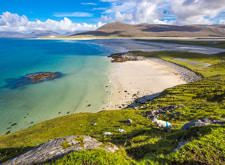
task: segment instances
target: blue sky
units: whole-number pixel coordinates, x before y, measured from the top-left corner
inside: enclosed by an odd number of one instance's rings
[[[50,30],[62,33],[86,30],[94,30],[106,23],[117,21],[134,24],[144,23],[157,24],[172,24],[176,25],[197,24],[225,24],[225,0],[59,0],[61,1],[55,0],[5,0],[0,3],[0,31],[13,31],[26,33],[38,30]]]

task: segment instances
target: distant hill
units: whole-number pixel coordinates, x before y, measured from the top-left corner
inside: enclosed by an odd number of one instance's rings
[[[141,24],[135,25],[118,22],[114,22],[116,23],[109,23],[105,25],[94,31],[81,32],[73,35],[72,36],[88,35],[99,36],[109,36],[128,37],[225,37],[225,25],[187,25],[181,26],[173,25],[151,24]]]
[[[37,31],[27,34],[25,34],[17,32],[4,31],[0,31],[0,38],[33,38],[47,36],[61,36],[60,34],[52,31]]]

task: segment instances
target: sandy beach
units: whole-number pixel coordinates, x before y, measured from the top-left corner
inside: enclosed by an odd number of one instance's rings
[[[133,101],[139,97],[147,96],[149,100],[150,99],[156,96],[165,89],[171,87],[181,84],[185,84],[186,82],[182,80],[177,72],[169,67],[159,64],[148,59],[143,61],[131,61],[120,63],[113,63],[113,67],[111,73],[111,84],[112,88],[111,103],[109,109],[121,109],[133,103]]]

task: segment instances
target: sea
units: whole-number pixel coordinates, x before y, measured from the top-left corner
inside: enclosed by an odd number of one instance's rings
[[[111,90],[110,77],[109,77],[111,65],[110,59],[106,57],[117,50],[97,44],[93,41],[59,40],[24,39],[0,39],[0,134],[12,133],[21,129],[26,128],[43,121],[62,116],[74,113],[91,112],[95,112],[106,109],[110,103]],[[62,75],[59,78],[35,83],[23,83],[25,75],[41,72],[58,72]]]

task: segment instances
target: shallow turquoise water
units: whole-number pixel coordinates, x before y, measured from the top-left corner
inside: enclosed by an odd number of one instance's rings
[[[109,103],[110,91],[109,75],[110,63],[106,56],[114,51],[98,45],[78,41],[48,40],[30,40],[8,39],[0,39],[0,123],[0,134],[4,134],[8,131],[13,132],[30,126],[39,122],[60,116],[66,115],[70,113],[87,112],[96,112],[105,108],[106,108]],[[60,72],[64,75],[61,78],[28,85],[12,89],[5,87],[7,85],[6,80],[8,79],[17,78],[34,72]]]

